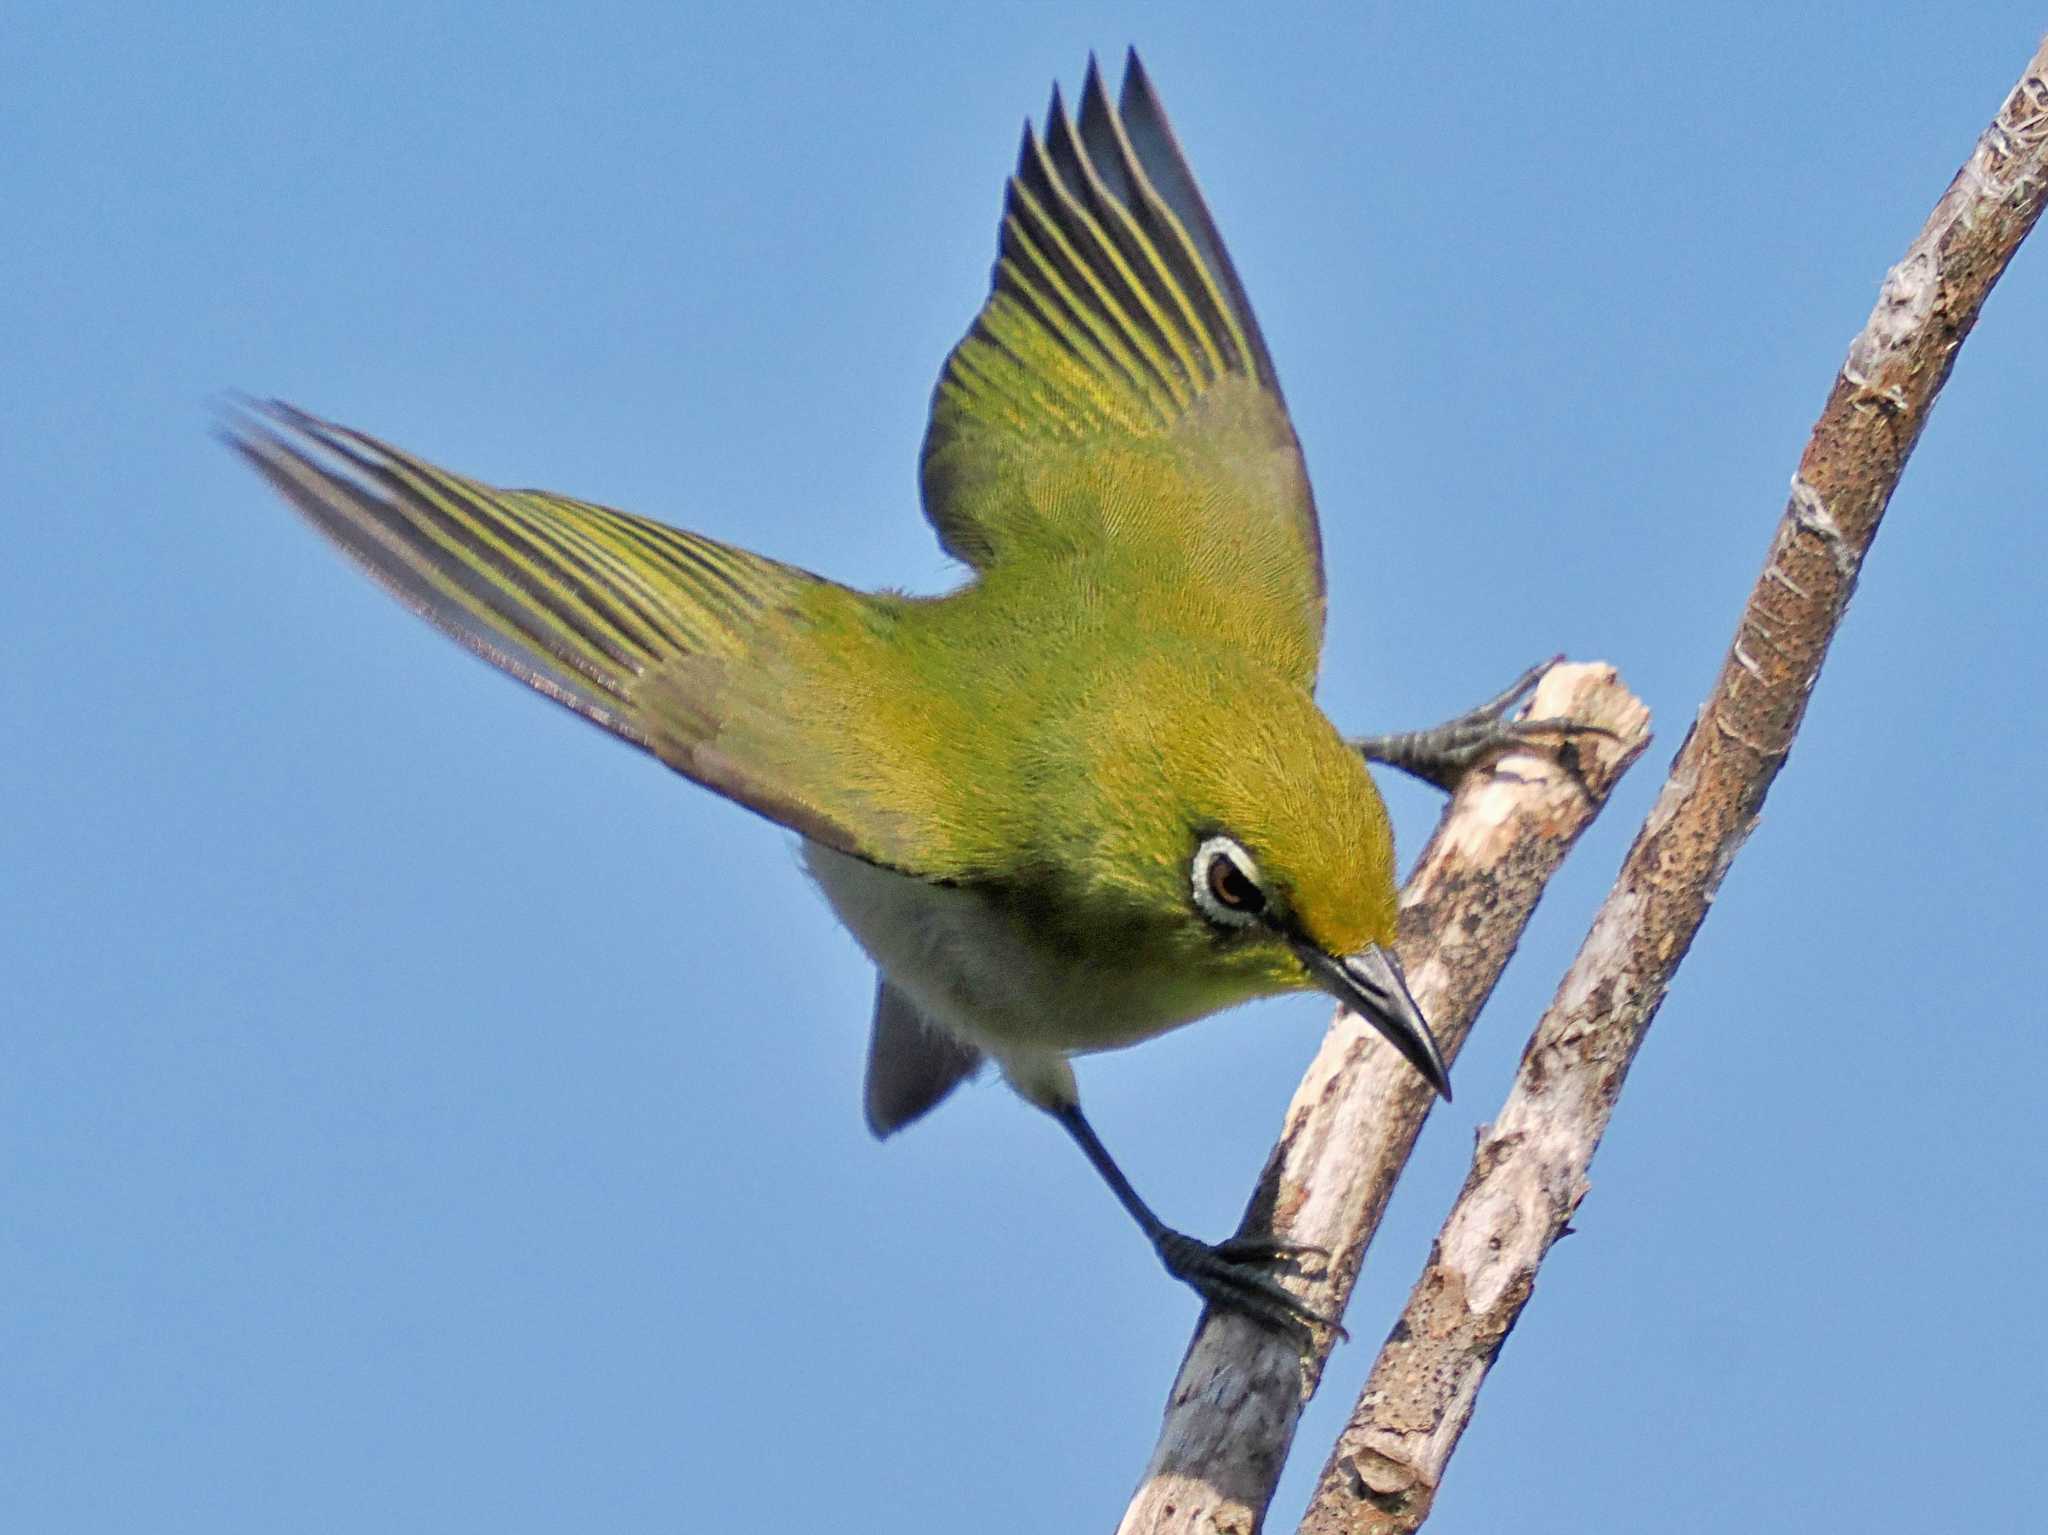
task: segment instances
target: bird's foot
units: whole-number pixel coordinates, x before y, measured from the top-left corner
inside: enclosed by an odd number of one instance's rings
[[[1317,1328],[1326,1329],[1342,1340],[1349,1337],[1337,1319],[1290,1292],[1274,1278],[1275,1271],[1298,1271],[1307,1266],[1326,1266],[1329,1255],[1325,1249],[1268,1237],[1235,1237],[1212,1245],[1167,1228],[1154,1238],[1156,1251],[1168,1272],[1189,1285],[1214,1306],[1240,1312],[1305,1346],[1313,1342]]]
[[[1561,741],[1577,736],[1596,735],[1618,740],[1615,732],[1603,726],[1569,719],[1511,719],[1507,717],[1561,657],[1531,667],[1502,693],[1462,715],[1430,729],[1354,738],[1349,743],[1369,760],[1382,762],[1450,792],[1473,767],[1532,742]]]

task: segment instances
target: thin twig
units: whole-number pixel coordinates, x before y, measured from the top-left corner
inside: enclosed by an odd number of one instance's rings
[[[1530,1294],[1538,1267],[1587,1190],[1585,1175],[1636,1050],[1788,751],[1882,515],[1934,401],[1992,286],[2039,215],[2048,183],[2048,44],[2043,45],[1900,262],[1888,275],[1868,324],[1854,341],[1794,477],[1789,501],[1717,682],[1585,941],[1533,1037],[1502,1113],[1481,1138],[1467,1182],[1331,1456],[1301,1527],[1309,1535],[1397,1535],[1423,1523],[1490,1365]]]
[[[1517,752],[1469,775],[1452,800],[1403,893],[1400,952],[1413,992],[1452,1059],[1513,950],[1546,881],[1648,739],[1648,713],[1605,665],[1554,666],[1538,686],[1528,709],[1533,718],[1574,718],[1614,733],[1575,737],[1556,755]],[[1419,1076],[1358,1019],[1340,1012],[1289,1107],[1283,1131],[1248,1210],[1243,1229],[1273,1232],[1338,1254],[1330,1272],[1301,1289],[1318,1307],[1341,1312],[1393,1186],[1433,1099]],[[1270,1498],[1301,1410],[1321,1372],[1329,1340],[1305,1360],[1292,1342],[1233,1313],[1206,1315],[1175,1382],[1153,1459],[1120,1528],[1125,1532],[1252,1530]]]

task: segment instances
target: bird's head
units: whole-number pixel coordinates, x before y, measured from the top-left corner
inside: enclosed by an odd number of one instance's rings
[[[1450,1092],[1442,1056],[1394,957],[1398,902],[1391,828],[1384,804],[1362,761],[1304,690],[1263,668],[1220,655],[1211,666],[1189,667],[1184,658],[1141,665],[1101,682],[1071,748],[1084,769],[1059,797],[1091,801],[1084,812],[1060,817],[1069,833],[1062,864],[1084,886],[1074,910],[1091,912],[1096,933],[1131,945],[1130,960],[1161,977],[1186,1018],[1274,991],[1320,988],[1368,1021],[1447,1099]]]

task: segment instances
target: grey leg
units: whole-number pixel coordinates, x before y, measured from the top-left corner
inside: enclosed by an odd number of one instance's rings
[[[1310,1340],[1316,1327],[1328,1328],[1341,1337],[1347,1336],[1338,1321],[1292,1294],[1272,1277],[1272,1269],[1296,1264],[1303,1258],[1328,1258],[1323,1249],[1268,1238],[1242,1237],[1211,1245],[1167,1227],[1133,1189],[1076,1104],[1052,1110],[1147,1237],[1169,1273],[1187,1283],[1213,1305],[1238,1311],[1300,1342]]]

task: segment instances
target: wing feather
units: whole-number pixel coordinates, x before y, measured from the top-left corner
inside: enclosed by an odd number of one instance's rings
[[[1320,642],[1323,600],[1320,541],[1311,492],[1271,359],[1242,285],[1144,68],[1132,53],[1116,104],[1091,59],[1075,119],[1055,89],[1041,131],[1027,124],[1004,203],[991,295],[940,375],[922,461],[926,511],[948,551],[986,574],[1018,548],[1110,549],[1159,567],[1206,570],[1225,563],[1254,574],[1241,599],[1256,610],[1246,632],[1284,636],[1271,659],[1297,675],[1312,678]]]
[[[566,708],[747,807],[852,856],[892,864],[889,841],[859,806],[836,799],[802,712],[778,706],[783,665],[820,618],[858,621],[871,600],[795,567],[611,508],[539,491],[499,489],[450,473],[396,447],[279,402],[248,403],[234,409],[222,435],[297,511],[398,599],[465,647]]]

